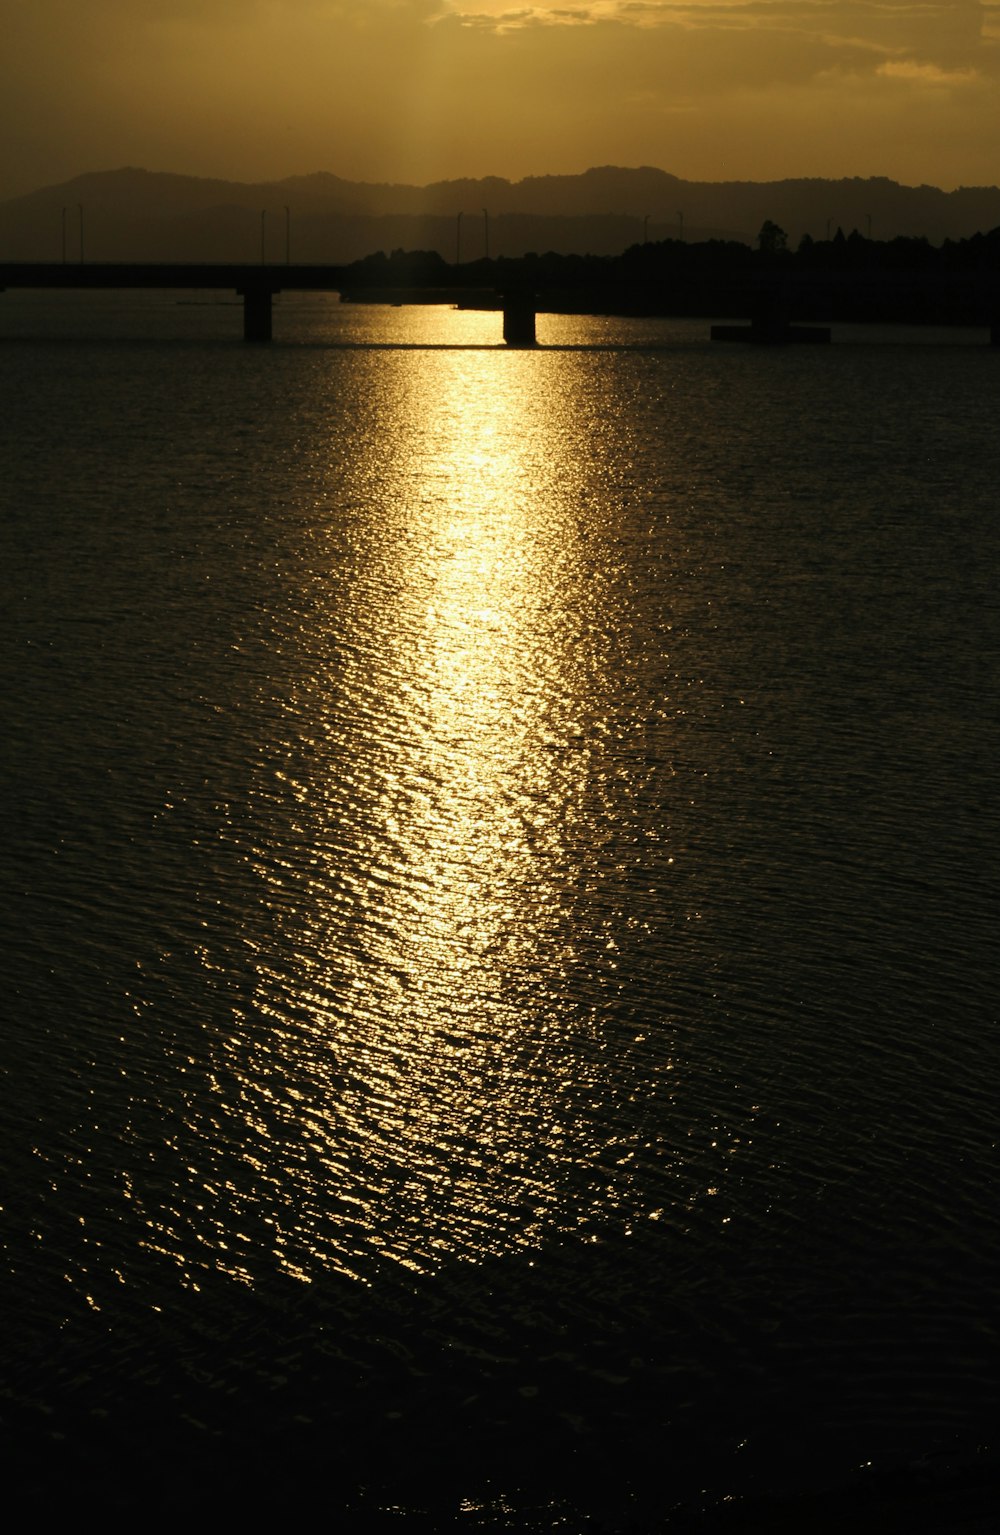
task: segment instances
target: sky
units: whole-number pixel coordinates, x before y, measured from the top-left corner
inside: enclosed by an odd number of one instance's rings
[[[577,173],[593,165],[654,165],[686,179],[711,181],[884,175],[905,183],[953,186],[1000,184],[1000,0],[612,0],[514,5],[502,0],[0,0],[0,198],[123,165],[250,182],[326,170],[351,180],[422,183],[465,176]]]

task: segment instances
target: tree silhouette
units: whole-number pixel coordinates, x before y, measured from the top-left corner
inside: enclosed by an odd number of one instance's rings
[[[757,238],[758,247],[761,252],[767,254],[773,254],[787,249],[787,232],[770,219],[764,221]]]

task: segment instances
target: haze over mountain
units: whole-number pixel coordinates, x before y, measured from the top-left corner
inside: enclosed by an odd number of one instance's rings
[[[516,257],[528,250],[612,254],[641,240],[730,238],[752,243],[765,219],[781,225],[793,245],[806,233],[819,240],[840,227],[885,240],[899,235],[959,239],[1000,225],[1000,189],[994,186],[943,191],[931,186],[906,187],[886,178],[827,180],[814,178],[761,182],[688,182],[657,168],[604,166],[576,175],[531,176],[515,182],[496,177],[435,182],[425,186],[355,182],[324,172],[269,182],[232,182],[126,168],[84,175],[0,204],[0,260],[79,260],[81,232],[86,260],[255,260],[350,261],[381,249],[435,249],[447,260],[472,261],[486,253]]]

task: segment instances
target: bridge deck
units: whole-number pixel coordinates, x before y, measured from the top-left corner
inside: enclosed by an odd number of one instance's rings
[[[78,289],[95,290],[136,289],[231,289],[243,297],[244,337],[251,341],[269,341],[272,336],[272,299],[278,293],[291,291],[340,292],[351,279],[352,269],[328,264],[73,262],[46,263],[0,262],[0,289]],[[533,345],[535,340],[535,307],[533,294],[499,295],[504,314],[504,339],[513,346]],[[486,290],[458,287],[451,290],[426,290],[426,302],[457,302],[473,293],[481,297]],[[353,286],[358,294],[366,290],[357,287],[357,271],[353,272]]]
[[[277,292],[295,290],[338,291],[347,276],[344,266],[305,264],[106,262],[71,263],[0,262],[0,288],[74,288],[105,289],[154,288],[210,289],[215,288]]]

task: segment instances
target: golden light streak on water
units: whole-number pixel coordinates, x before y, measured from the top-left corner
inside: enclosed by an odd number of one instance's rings
[[[220,1117],[243,1146],[248,1185],[222,1200],[252,1206],[260,1191],[278,1264],[299,1276],[315,1264],[358,1272],[360,1255],[377,1248],[401,1262],[425,1268],[436,1252],[482,1253],[537,1237],[545,1221],[580,1219],[559,1188],[569,1169],[593,1155],[597,1133],[579,1098],[600,1070],[589,1045],[594,1020],[573,1015],[572,972],[588,962],[574,938],[574,915],[600,878],[601,840],[614,816],[616,773],[611,754],[615,619],[610,574],[595,562],[592,487],[614,472],[575,402],[545,387],[545,360],[537,355],[458,353],[384,361],[381,440],[332,452],[329,501],[343,500],[345,477],[357,482],[356,514],[348,528],[324,525],[322,496],[300,549],[302,590],[291,601],[303,613],[280,719],[290,741],[268,791],[281,799],[284,829],[274,847],[252,832],[274,943],[249,936],[256,976],[251,1007],[238,1015],[216,1076]],[[390,464],[399,499],[371,490],[371,456]],[[615,966],[614,916],[593,938],[610,973]],[[244,1273],[220,1244],[235,1215],[220,1210],[217,1260],[228,1272]]]

